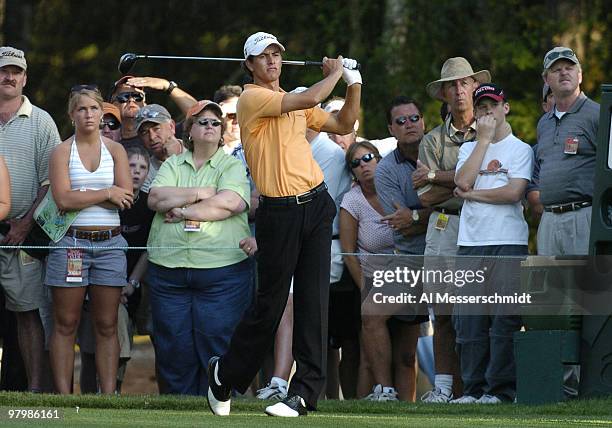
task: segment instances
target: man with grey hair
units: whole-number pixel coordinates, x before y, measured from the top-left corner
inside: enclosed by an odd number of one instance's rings
[[[555,102],[554,107],[539,120],[537,128],[537,140],[536,161],[539,166],[539,180],[540,198],[545,209],[537,233],[538,255],[588,255],[592,202],[596,156],[596,140],[598,128],[600,105],[588,98],[581,90],[582,72],[578,58],[572,50],[566,47],[554,47],[544,57],[542,75],[545,83],[550,86]]]
[[[23,93],[27,80],[27,64],[23,51],[10,47],[0,47],[0,153],[5,159],[11,176],[11,209],[6,221],[0,223],[0,244],[10,246],[21,245],[34,225],[33,213],[48,190],[48,159],[54,147],[61,142],[57,128],[53,120],[47,112],[33,105]],[[1,249],[0,254],[0,283],[6,296],[6,308],[16,313],[18,340],[28,379],[28,390],[39,393],[43,389],[44,336],[40,313],[48,304],[42,281],[42,262],[29,256],[26,252],[18,249]]]

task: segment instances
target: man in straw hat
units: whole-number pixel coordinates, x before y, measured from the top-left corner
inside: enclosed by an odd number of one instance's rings
[[[443,256],[452,257],[456,255],[460,211],[463,200],[453,196],[455,170],[460,146],[463,142],[473,140],[476,135],[472,96],[479,84],[490,82],[491,78],[489,71],[485,70],[474,72],[469,62],[463,57],[455,57],[447,60],[442,67],[440,78],[428,84],[426,90],[431,97],[447,103],[450,111],[444,123],[435,128],[425,135],[420,145],[418,166],[413,175],[413,184],[418,191],[422,205],[434,207],[429,220],[426,238],[425,256],[439,256],[425,259],[426,267],[435,269],[440,266],[430,266]],[[461,395],[461,381],[458,370],[458,360],[455,350],[455,332],[451,322],[452,306],[434,305],[433,310],[435,315],[434,326],[434,353],[436,374],[433,390],[426,393],[421,399],[425,402],[447,403],[454,397]],[[425,284],[426,287],[434,284]]]

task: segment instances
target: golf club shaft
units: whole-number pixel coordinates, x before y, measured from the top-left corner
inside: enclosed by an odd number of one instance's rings
[[[245,60],[241,58],[215,57],[189,56],[182,56],[148,55],[137,55],[137,58],[152,59],[184,60],[195,60],[218,61],[242,62]],[[322,62],[318,61],[303,61],[283,60],[282,63],[286,65],[313,66],[322,66]]]

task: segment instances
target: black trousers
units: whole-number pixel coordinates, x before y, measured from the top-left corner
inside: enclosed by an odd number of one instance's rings
[[[262,201],[256,213],[256,238],[258,246],[258,275],[259,283],[254,307],[248,311],[237,327],[231,340],[229,351],[221,359],[219,376],[221,381],[231,385],[240,392],[244,393],[259,370],[265,357],[273,346],[275,335],[287,302],[292,275],[294,279],[293,292],[294,309],[293,356],[298,367],[290,385],[289,393],[300,395],[311,409],[316,408],[316,403],[325,381],[327,345],[327,332],[332,224],[336,211],[335,204],[327,192],[323,192],[306,204],[287,206],[270,205]]]

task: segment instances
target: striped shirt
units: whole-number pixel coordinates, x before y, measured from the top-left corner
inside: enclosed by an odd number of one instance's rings
[[[8,168],[11,180],[11,208],[7,219],[23,217],[30,209],[36,198],[40,186],[49,184],[48,177],[48,161],[53,148],[61,142],[57,127],[50,115],[45,111],[31,104],[26,96],[22,96],[22,105],[13,117],[5,124],[0,126],[0,155],[4,157]]]
[[[75,138],[72,140],[69,164],[69,175],[72,190],[78,190],[82,189],[97,190],[105,189],[111,187],[114,183],[114,161],[106,146],[101,139],[100,160],[98,168],[92,172],[88,171],[82,164]],[[117,226],[121,223],[117,209],[108,209],[98,205],[93,205],[80,211],[72,226]]]

